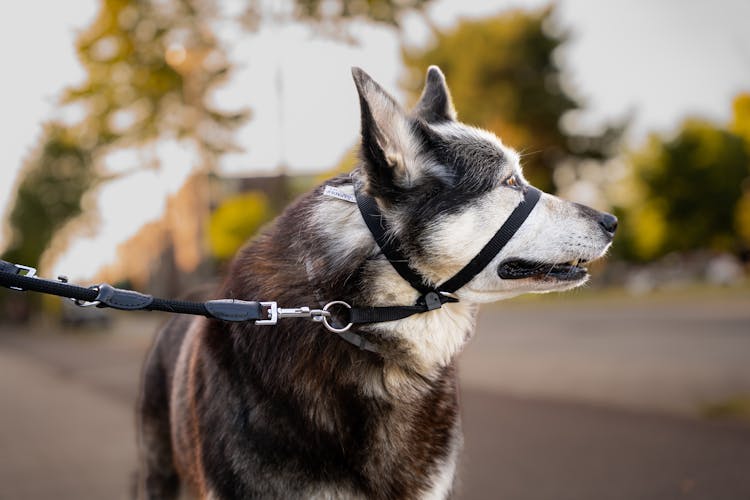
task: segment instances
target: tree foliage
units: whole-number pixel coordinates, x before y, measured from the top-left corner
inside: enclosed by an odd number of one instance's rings
[[[263,193],[255,191],[244,193],[230,197],[223,201],[211,215],[208,230],[209,244],[213,257],[220,261],[229,260],[246,241],[266,222],[271,218],[272,214],[268,199]]]
[[[2,256],[9,261],[37,267],[42,253],[48,245],[54,233],[83,210],[81,202],[83,195],[98,180],[90,171],[90,151],[80,146],[65,127],[54,123],[47,126],[43,133],[42,145],[30,158],[22,174],[22,180],[17,189],[15,203],[9,214],[9,222],[14,231],[11,235],[10,244]]]
[[[11,234],[7,257],[18,255],[21,262],[37,264],[58,229],[82,212],[82,197],[108,175],[99,168],[103,155],[117,147],[142,147],[163,136],[194,141],[203,157],[203,166],[210,166],[217,155],[231,149],[231,131],[247,116],[245,111],[224,112],[211,107],[208,98],[210,90],[226,76],[229,66],[222,48],[211,31],[212,2],[196,0],[101,0],[99,11],[93,23],[77,36],[76,49],[86,75],[82,85],[66,90],[61,105],[81,111],[81,120],[48,125],[35,154],[21,172],[19,188],[10,216]]]
[[[48,125],[35,154],[22,171],[18,193],[10,213],[11,236],[6,259],[15,256],[24,263],[36,264],[58,230],[82,211],[81,201],[86,192],[110,176],[100,170],[101,158],[115,148],[143,148],[164,137],[193,142],[200,155],[200,167],[209,173],[220,155],[233,149],[232,131],[250,115],[247,110],[220,110],[211,104],[211,91],[229,75],[231,65],[214,29],[221,16],[219,3],[211,0],[100,0],[98,12],[93,22],[78,35],[75,48],[86,75],[83,83],[65,92],[61,105],[78,111],[82,118],[72,123]],[[294,0],[291,4],[293,19],[309,22],[328,22],[361,19],[396,25],[404,12],[421,8],[431,0]],[[248,10],[258,14],[256,21],[262,21],[260,0],[247,0]]]
[[[338,23],[356,19],[363,19],[395,26],[399,26],[401,16],[406,12],[411,10],[420,11],[433,0],[338,0],[334,1],[328,0],[294,0],[295,11],[294,16],[298,19],[305,21]],[[257,0],[251,3],[258,4]]]
[[[562,71],[555,58],[555,53],[566,41],[566,34],[551,32],[547,27],[552,23],[553,9],[548,7],[537,11],[514,10],[489,18],[478,20],[463,20],[452,30],[435,33],[435,42],[427,48],[407,48],[402,53],[407,72],[402,83],[415,102],[421,91],[426,68],[432,64],[439,65],[446,75],[455,105],[462,121],[493,131],[506,143],[524,153],[523,166],[528,178],[543,189],[553,190],[552,172],[555,166],[565,159],[589,157],[604,158],[612,154],[612,146],[620,137],[621,129],[613,126],[599,136],[576,136],[562,129],[559,122],[566,113],[580,108],[579,102],[564,89]]]
[[[683,252],[703,248],[719,251],[739,252],[750,247],[750,144],[746,139],[730,130],[704,120],[691,119],[684,121],[673,138],[652,135],[643,149],[632,154],[630,162],[638,196],[626,207],[620,207],[621,219],[621,232],[618,236],[618,251],[630,258],[645,260],[659,257],[671,252]],[[750,113],[740,117],[736,103],[733,130],[741,131],[747,125],[746,121]]]
[[[134,144],[141,145],[158,137],[170,136],[198,141],[199,150],[209,155],[220,154],[232,148],[231,131],[247,117],[246,111],[222,111],[209,104],[210,91],[227,76],[230,66],[224,50],[212,31],[211,22],[216,16],[212,2],[204,0],[102,0],[101,7],[93,24],[80,34],[76,43],[77,53],[88,77],[82,85],[67,91],[63,103],[85,106],[86,115],[80,127],[81,139],[93,146],[106,145],[115,141],[122,145]]]
[[[746,252],[750,252],[750,175],[743,180],[741,185],[742,193],[735,209],[735,226],[742,249]],[[750,157],[750,92],[738,94],[733,103],[733,116],[730,130],[744,140],[746,152]]]

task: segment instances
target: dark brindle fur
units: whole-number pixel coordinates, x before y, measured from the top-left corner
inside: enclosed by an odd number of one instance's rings
[[[289,318],[272,327],[175,316],[160,333],[146,362],[139,411],[141,468],[139,494],[142,498],[173,498],[184,488],[201,498],[241,499],[346,498],[399,499],[451,497],[455,463],[461,440],[454,359],[464,342],[470,337],[476,307],[463,301],[403,322],[354,329],[381,348],[380,354],[358,349],[316,323]],[[507,175],[521,175],[512,151],[476,132],[459,132],[446,86],[439,70],[431,68],[424,93],[413,115],[406,116],[383,90],[358,69],[354,73],[362,108],[362,162],[353,174],[378,201],[414,266],[436,282],[451,276],[462,263],[445,264],[473,242],[455,241],[436,252],[444,238],[431,237],[438,221],[449,220],[494,195]],[[343,300],[359,306],[413,303],[418,294],[396,274],[379,252],[355,207],[344,201],[324,199],[321,186],[292,205],[265,231],[237,254],[224,282],[213,296],[255,300],[274,300],[284,307],[321,305],[331,300]],[[598,218],[545,194],[538,217],[565,217],[592,234],[597,248],[584,252],[581,238],[576,239],[575,255],[552,249],[567,260],[598,257],[609,243],[594,219]],[[513,281],[514,294],[574,286],[548,276]],[[486,242],[519,199],[516,191],[508,188],[496,219],[479,238]],[[344,175],[328,183],[351,189],[351,179]],[[499,281],[495,261],[482,279]],[[519,232],[519,246],[534,235]]]

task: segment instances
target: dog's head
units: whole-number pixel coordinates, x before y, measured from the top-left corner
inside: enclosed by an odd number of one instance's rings
[[[367,192],[376,199],[411,265],[436,285],[451,277],[471,260],[491,238],[522,199],[528,184],[523,176],[518,153],[501,142],[494,134],[459,122],[443,74],[436,66],[429,67],[425,88],[414,110],[407,114],[386,91],[360,69],[354,67],[353,74],[361,104],[361,165],[357,173]],[[455,293],[459,298],[473,302],[489,302],[529,292],[545,292],[569,289],[583,284],[589,277],[584,264],[602,256],[611,244],[617,223],[616,217],[545,193],[510,241],[478,275]]]

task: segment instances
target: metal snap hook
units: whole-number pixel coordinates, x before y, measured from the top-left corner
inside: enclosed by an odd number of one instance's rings
[[[328,318],[330,316],[323,316],[322,322],[327,329],[332,332],[337,333],[342,333],[348,331],[353,325],[353,323],[349,322],[346,326],[339,328],[335,327],[329,323]],[[342,305],[346,307],[351,310],[352,306],[343,301],[332,301],[323,306],[323,311],[328,312],[331,306],[338,305]]]

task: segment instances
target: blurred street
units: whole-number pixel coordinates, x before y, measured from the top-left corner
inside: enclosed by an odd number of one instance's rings
[[[750,298],[744,290],[739,293],[667,295],[636,299],[623,296],[558,295],[553,298],[519,300],[482,309],[477,335],[461,359],[462,395],[466,446],[462,465],[460,499],[589,499],[750,498],[750,423],[708,420],[701,417],[702,407],[750,392]],[[31,331],[0,326],[0,499],[129,499],[135,465],[134,406],[142,357],[162,316],[152,313],[115,314],[111,331],[60,332],[58,327],[39,327]]]

